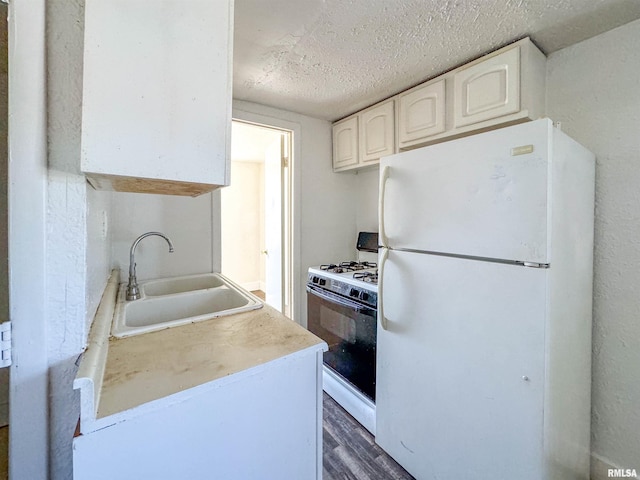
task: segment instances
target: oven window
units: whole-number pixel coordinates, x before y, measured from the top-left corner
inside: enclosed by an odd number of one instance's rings
[[[357,331],[356,326],[356,320],[345,316],[340,312],[333,309],[327,308],[321,305],[320,308],[320,324],[321,330],[326,331],[328,338],[330,335],[332,344],[342,342],[346,342],[351,344],[355,344]]]
[[[376,310],[365,306],[356,309],[318,296],[310,291],[308,295],[308,329],[328,343],[329,350],[324,353],[324,363],[372,400],[375,400],[376,344],[376,335],[377,319]]]

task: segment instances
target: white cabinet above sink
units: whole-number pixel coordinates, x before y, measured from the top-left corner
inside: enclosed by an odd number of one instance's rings
[[[233,21],[233,1],[166,0],[157,4],[143,0],[87,0],[85,8],[81,159],[80,169],[96,189],[195,196],[229,184],[229,163],[231,116],[231,73]]]

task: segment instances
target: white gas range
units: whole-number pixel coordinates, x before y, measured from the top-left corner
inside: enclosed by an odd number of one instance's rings
[[[370,432],[375,435],[375,395],[377,316],[377,264],[369,262],[343,262],[309,268],[307,285],[308,299],[308,329],[327,342],[329,349],[324,355],[323,389],[331,396]]]
[[[351,299],[364,303],[370,306],[376,307],[377,303],[377,286],[378,272],[376,263],[351,261],[334,264],[328,264],[309,268],[309,283]]]

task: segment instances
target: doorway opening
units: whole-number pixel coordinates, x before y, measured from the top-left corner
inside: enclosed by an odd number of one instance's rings
[[[292,316],[291,174],[292,131],[271,126],[242,121],[232,120],[231,185],[221,190],[221,271],[231,279],[264,300],[268,304],[287,316]]]

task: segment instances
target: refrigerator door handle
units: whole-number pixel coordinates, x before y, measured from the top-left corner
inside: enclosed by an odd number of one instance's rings
[[[378,292],[378,316],[379,316],[381,325],[384,330],[387,330],[387,320],[384,314],[384,290],[383,286],[384,282],[384,267],[389,253],[389,249],[383,246],[382,248],[379,265]]]
[[[384,207],[386,186],[386,182],[389,176],[390,166],[384,166],[382,170],[380,175],[379,196],[378,210],[379,222],[379,236],[380,242],[382,247],[388,247],[388,242],[385,231],[384,224]]]

